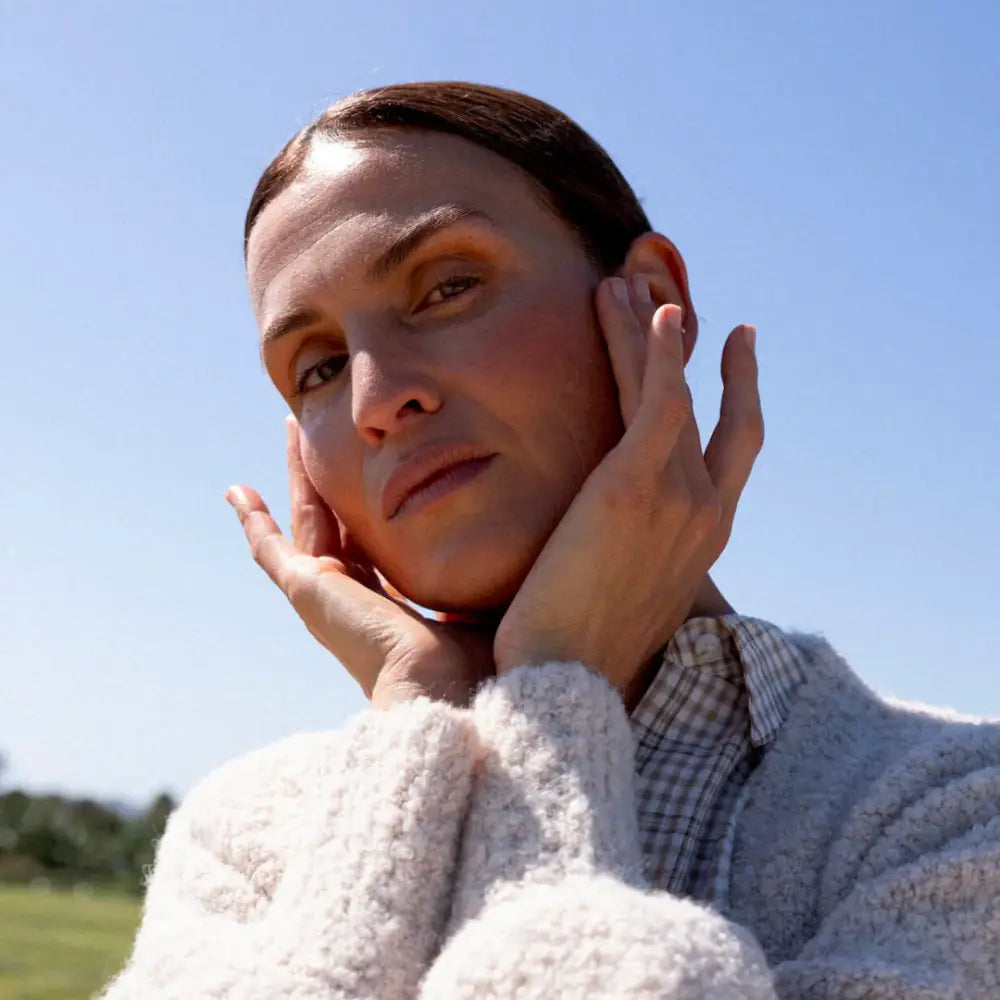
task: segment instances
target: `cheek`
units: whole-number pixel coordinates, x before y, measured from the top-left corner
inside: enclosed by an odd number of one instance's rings
[[[300,413],[301,440],[303,464],[308,477],[324,501],[345,524],[352,534],[356,533],[363,515],[361,472],[362,452],[361,443],[356,434],[349,433],[344,420],[337,419],[336,406],[319,407]]]
[[[427,435],[465,430],[495,444],[509,456],[508,473],[497,480],[497,493],[485,509],[439,523],[430,518],[412,532],[407,521],[391,531],[364,505],[363,474],[366,447],[356,432],[344,400],[300,414],[305,470],[321,496],[376,565],[403,592],[427,607],[491,606],[498,598],[509,600],[586,477],[620,437],[622,431],[612,371],[587,288],[578,281],[554,282],[550,279],[534,288],[528,288],[478,323],[432,343],[422,361],[433,373],[446,404],[425,429]]]
[[[525,445],[538,451],[550,469],[560,470],[562,478],[578,486],[581,472],[584,477],[620,437],[621,431],[616,389],[607,352],[589,296],[573,286],[554,293],[550,284],[545,295],[508,313],[500,336],[491,339],[488,361],[490,389],[505,418],[514,426]]]

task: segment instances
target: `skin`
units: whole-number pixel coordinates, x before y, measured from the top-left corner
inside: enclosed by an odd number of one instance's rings
[[[599,276],[571,230],[542,205],[523,173],[494,154],[453,136],[396,132],[360,143],[321,143],[304,176],[267,206],[253,230],[247,257],[251,299],[261,331],[287,312],[310,308],[318,321],[261,345],[266,370],[301,424],[304,470],[364,553],[399,591],[423,606],[448,611],[495,609],[507,605],[586,477],[623,434],[614,380],[592,304]],[[426,441],[473,442],[499,454],[479,480],[416,515],[386,521],[381,512],[380,486],[403,455]],[[467,205],[494,221],[467,218],[436,233],[389,274],[373,282],[366,271],[387,241],[427,211],[449,204]],[[295,387],[305,370],[332,357],[341,359],[314,375],[305,393]],[[347,354],[350,370],[336,371]]]
[[[733,330],[722,353],[723,396],[720,420],[703,455],[683,372],[697,333],[682,260],[668,239],[651,232],[634,241],[618,277],[598,276],[569,227],[544,207],[527,177],[497,156],[455,137],[392,131],[359,141],[315,144],[302,177],[269,204],[257,221],[248,248],[248,275],[266,369],[290,405],[289,452],[294,542],[285,539],[257,494],[240,486],[229,491],[256,560],[284,592],[314,636],[342,661],[377,705],[426,694],[463,703],[482,678],[523,664],[574,659],[601,671],[632,705],[657,652],[689,614],[731,611],[706,574],[729,538],[738,500],[763,439],[751,328]],[[417,447],[443,441],[475,444],[496,455],[486,473],[441,501],[399,519],[383,516],[380,490],[390,472]],[[463,620],[429,623],[381,590],[373,566],[414,601],[460,614]],[[376,273],[372,264],[430,214],[437,225]]]

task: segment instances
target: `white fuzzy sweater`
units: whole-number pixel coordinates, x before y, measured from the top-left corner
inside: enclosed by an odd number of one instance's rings
[[[483,690],[468,712],[423,700],[356,717],[342,732],[293,737],[221,767],[192,792],[172,817],[161,841],[132,958],[104,995],[109,1000],[426,1000],[580,998],[782,1000],[998,1000],[1000,996],[1000,725],[960,720],[881,701],[820,640],[795,635],[810,670],[781,733],[747,786],[731,859],[729,903],[726,914],[644,887],[632,799],[633,745],[623,705],[605,681],[576,664],[514,670]]]

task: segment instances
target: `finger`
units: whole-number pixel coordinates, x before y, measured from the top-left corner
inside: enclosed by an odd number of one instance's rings
[[[724,347],[721,368],[724,387],[720,409],[720,418],[705,452],[706,467],[719,492],[724,510],[733,512],[763,444],[764,428],[758,381],[758,368],[756,354],[751,344],[757,332],[753,326],[741,326],[732,331]]]
[[[689,486],[694,504],[698,506],[714,507],[718,499],[718,492],[707,467],[699,428],[692,408],[688,419],[681,429],[677,446],[674,453],[684,470],[685,479]]]
[[[370,558],[353,536],[349,534],[342,522],[338,522],[340,545],[343,560],[347,565],[352,576],[374,591],[401,604],[405,604],[405,598],[396,591],[388,591],[380,579]]]
[[[721,516],[721,503],[706,466],[699,431],[684,367],[689,356],[687,338],[682,328],[680,348],[681,367],[680,372],[688,402],[688,415],[680,429],[676,444],[672,451],[660,480],[661,503],[673,506],[675,516],[683,519],[685,529],[678,539],[677,559],[684,560],[700,547],[705,538],[718,527]],[[668,317],[675,328],[680,323],[682,315],[673,314]]]
[[[630,298],[630,304],[637,321],[644,357],[651,322],[656,311],[656,306],[653,300],[649,280],[645,275],[640,274],[629,277],[628,283]]]
[[[606,343],[618,391],[620,411],[625,428],[630,425],[638,407],[641,390],[642,375],[646,362],[646,341],[633,307],[628,283],[621,277],[612,277],[602,282],[597,291],[596,302],[599,324]]]
[[[691,399],[684,374],[682,337],[680,328],[681,308],[670,303],[656,310],[650,327],[647,361],[643,375],[638,408],[625,437],[631,439],[630,447],[637,450],[640,462],[650,470],[675,479],[678,473],[668,464],[677,446],[680,434],[692,411]]]
[[[385,617],[384,599],[347,574],[343,563],[332,557],[315,558],[298,552],[291,541],[283,535],[256,491],[246,487],[232,486],[225,495],[238,514],[255,560],[286,596],[307,628],[348,670],[366,692],[370,692],[392,641],[392,633],[379,625]]]
[[[690,505],[688,513],[695,516],[708,528],[714,528],[718,515],[718,503],[716,490],[706,468],[699,432],[683,367],[689,357],[689,346],[685,331],[681,329],[681,375],[688,398],[689,415],[680,430],[676,446],[672,451],[660,480],[664,495],[676,499],[681,510]],[[643,275],[634,275],[629,281],[632,308],[643,331],[643,343],[647,339],[657,308],[653,300],[648,279]],[[667,316],[675,327],[683,322],[683,309],[679,314],[671,311]]]
[[[337,558],[341,557],[340,537],[335,518],[315,488],[306,471],[302,457],[300,427],[294,415],[288,415],[285,421],[292,538],[297,550],[308,555],[319,556],[328,555]]]
[[[286,416],[286,442],[290,489],[292,533],[296,549],[304,554],[318,557],[329,556],[339,561],[353,578],[375,592],[387,596],[367,555],[348,533],[346,528],[317,491],[304,466],[301,449],[301,430],[294,416]]]
[[[692,512],[704,521],[706,527],[712,527],[719,514],[719,502],[718,493],[707,468],[698,425],[690,390],[686,377],[686,366],[693,343],[683,326],[681,330],[681,354],[683,361],[682,373],[688,397],[689,415],[681,429],[676,447],[670,461],[679,463],[690,493]],[[672,321],[683,323],[683,312]]]
[[[279,527],[272,517],[266,505],[255,491],[247,487],[233,486],[226,491],[226,498],[236,511],[254,559],[276,585],[287,593],[289,576],[288,567],[297,553],[294,544],[283,535]]]

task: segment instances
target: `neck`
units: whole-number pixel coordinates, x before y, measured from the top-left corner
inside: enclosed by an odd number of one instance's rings
[[[696,591],[683,623],[699,617],[721,617],[735,611],[707,574]],[[623,700],[627,710],[630,714],[636,707],[655,676],[661,662],[663,653],[662,648],[638,671],[623,692]],[[504,609],[496,609],[490,612],[479,612],[471,614],[438,612],[434,615],[438,620],[449,622],[464,622],[482,627],[495,629],[502,618]]]
[[[734,609],[728,602],[716,586],[710,576],[706,575],[701,585],[696,592],[692,605],[685,619],[687,621],[697,617],[721,617],[725,615],[734,613]]]
[[[696,592],[682,624],[695,618],[704,617],[718,618],[735,611],[715,585],[710,576],[706,575]],[[636,674],[623,692],[623,700],[629,715],[633,712],[655,677],[662,660],[663,649],[659,649]]]

